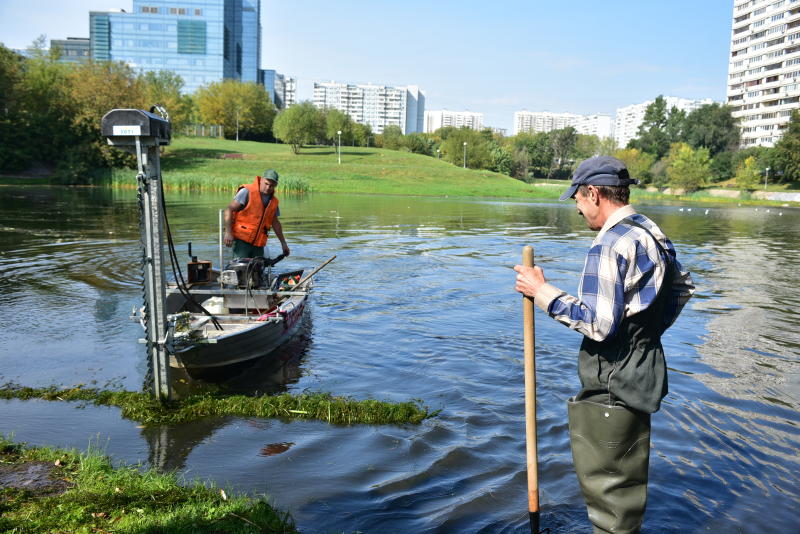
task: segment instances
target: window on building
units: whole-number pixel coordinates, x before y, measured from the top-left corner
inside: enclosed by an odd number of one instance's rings
[[[144,13],[158,14],[159,12],[159,8],[154,6],[142,6],[141,8],[141,12]]]
[[[197,7],[194,11],[194,15],[197,16],[202,16],[202,9],[198,8]]]
[[[177,31],[177,49],[179,54],[206,54],[206,21],[184,20],[178,20]]]

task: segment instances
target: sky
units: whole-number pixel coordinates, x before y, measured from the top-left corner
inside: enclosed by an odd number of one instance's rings
[[[380,0],[296,1],[262,0],[262,66],[297,79],[299,100],[311,99],[314,80],[401,86],[416,85],[426,94],[426,109],[483,112],[485,125],[513,130],[513,112],[522,110],[614,115],[617,108],[650,100],[659,95],[725,101],[733,0],[532,0],[458,1],[454,0],[385,2]],[[132,9],[132,0],[0,0],[0,42],[11,48],[26,48],[39,34],[51,39],[89,36],[89,11],[104,11],[114,8]]]

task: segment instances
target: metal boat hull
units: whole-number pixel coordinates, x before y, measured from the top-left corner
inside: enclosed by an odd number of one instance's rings
[[[307,302],[308,295],[300,297],[294,297],[289,301],[292,305],[285,311],[275,312],[280,320],[259,322],[254,319],[247,322],[245,328],[216,337],[213,343],[201,342],[179,350],[170,355],[170,366],[175,368],[194,369],[209,369],[227,366],[247,361],[267,355],[287,341],[298,331]]]

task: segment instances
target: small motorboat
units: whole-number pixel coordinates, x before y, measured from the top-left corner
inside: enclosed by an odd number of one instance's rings
[[[304,270],[296,270],[273,274],[273,266],[284,257],[280,256],[274,260],[259,258],[238,259],[228,264],[222,272],[211,269],[210,262],[190,262],[187,281],[166,283],[166,308],[168,325],[169,365],[174,368],[199,371],[233,365],[267,355],[291,338],[299,329],[312,287],[312,276],[336,257],[331,258],[303,277]]]

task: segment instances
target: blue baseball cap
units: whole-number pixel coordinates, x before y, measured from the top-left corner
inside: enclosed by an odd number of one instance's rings
[[[578,167],[572,176],[572,183],[565,193],[560,196],[559,200],[566,200],[572,198],[581,185],[626,186],[633,184],[638,184],[639,180],[630,178],[629,174],[624,162],[616,158],[609,156],[597,156],[583,161]]]

